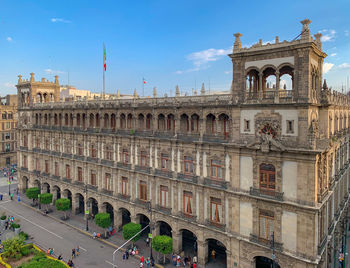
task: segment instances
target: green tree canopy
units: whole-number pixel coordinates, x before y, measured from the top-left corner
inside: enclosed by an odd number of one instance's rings
[[[129,240],[130,239],[139,232],[141,231],[141,226],[142,225],[131,222],[129,223],[124,225],[123,228],[123,237],[125,240]],[[139,234],[131,241],[135,242],[138,241],[140,238],[140,234]]]
[[[108,213],[99,213],[95,215],[95,219],[94,220],[96,225],[100,226],[98,227],[106,228],[110,226],[111,224],[110,214]]]
[[[48,193],[44,193],[40,195],[40,202],[43,204],[48,204],[52,203],[53,195],[54,194]]]
[[[172,239],[171,237],[164,235],[157,235],[159,236],[155,236],[152,241],[152,248],[156,251],[163,254],[164,258],[164,263],[165,261],[165,255],[171,253],[173,248],[172,247],[173,244]]]
[[[57,199],[55,205],[57,210],[61,211],[65,211],[64,212],[65,219],[67,219],[66,211],[70,209],[70,200],[66,198],[59,198],[61,199]]]
[[[35,199],[36,200],[37,199],[40,192],[39,188],[37,187],[31,187],[33,188],[28,188],[26,191],[26,195],[29,199],[33,199],[33,204]]]

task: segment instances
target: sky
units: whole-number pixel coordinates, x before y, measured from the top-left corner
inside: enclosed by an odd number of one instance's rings
[[[292,41],[301,31],[301,20],[307,18],[311,20],[310,29],[312,34],[322,32],[323,49],[328,55],[324,62],[324,76],[327,80],[328,86],[340,90],[343,84],[345,89],[350,70],[350,2],[346,0],[329,1],[319,0],[296,0],[288,2],[270,0],[266,1],[231,1],[153,0],[115,1],[45,0],[0,0],[0,96],[16,93],[17,76],[20,74],[29,79],[31,71],[35,73],[35,79],[39,80],[44,77],[52,81],[57,74],[61,84],[69,84],[77,88],[100,92],[103,84],[103,43],[105,43],[107,56],[106,93],[133,94],[135,87],[139,95],[152,95],[153,87],[157,87],[158,95],[174,95],[177,84],[181,92],[190,94],[193,88],[199,90],[203,82],[207,90],[229,90],[232,78],[232,63],[227,55],[231,52],[235,33],[240,31],[243,46],[249,46],[261,39],[265,42],[273,40],[277,34],[281,40]],[[146,81],[143,87],[143,77]]]

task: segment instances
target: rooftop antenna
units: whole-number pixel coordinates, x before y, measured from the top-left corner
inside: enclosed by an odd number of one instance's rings
[[[67,88],[70,89],[70,73],[68,70],[68,84]]]

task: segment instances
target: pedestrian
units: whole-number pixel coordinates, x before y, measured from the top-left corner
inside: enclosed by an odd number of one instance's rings
[[[142,268],[143,268],[143,262],[140,261],[139,267]]]
[[[194,244],[193,248],[194,246],[194,251],[196,254],[197,250],[197,242],[195,240]]]
[[[54,249],[52,247],[50,250],[50,255],[53,255],[54,251]]]
[[[143,264],[144,260],[144,256],[143,255],[140,259],[140,260]]]
[[[67,263],[69,267],[74,267],[74,264],[72,260],[70,259]]]
[[[126,260],[128,260],[129,256],[129,251],[127,249],[125,252],[126,256]]]
[[[124,252],[122,256],[123,261],[125,261],[126,257],[126,253]]]
[[[80,250],[79,244],[76,249],[76,256],[79,256]]]
[[[0,199],[2,202],[3,198],[3,194],[0,194]]]
[[[9,229],[8,228],[9,223],[8,220],[5,222],[5,230]]]
[[[151,267],[154,267],[155,263],[154,264],[154,260],[155,259],[151,258]]]
[[[76,257],[76,251],[74,247],[72,250],[72,259]]]
[[[13,193],[10,194],[11,202],[13,199]]]
[[[193,268],[197,268],[197,264],[195,263],[193,263]]]
[[[193,263],[197,263],[197,257],[196,254],[193,258]]]
[[[128,251],[130,257],[131,255],[132,257],[132,249],[130,247]]]
[[[93,239],[96,239],[97,235],[95,231],[93,233]]]
[[[180,267],[181,265],[181,260],[180,256],[177,256],[177,260],[176,267]]]
[[[216,250],[215,252],[214,248],[211,252],[212,260],[215,261]]]
[[[146,267],[149,268],[150,268],[150,260],[151,259],[147,258],[146,263]]]
[[[60,260],[64,259],[62,258],[62,254],[60,254],[57,259]]]
[[[149,245],[149,241],[150,243],[148,236],[146,239],[146,245],[148,248]],[[2,200],[2,199],[1,198],[1,200]]]
[[[173,266],[176,266],[176,261],[177,263],[176,259],[177,261],[176,256],[173,252],[172,256],[172,260]]]

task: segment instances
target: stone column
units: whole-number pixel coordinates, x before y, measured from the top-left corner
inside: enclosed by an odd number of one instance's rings
[[[279,101],[279,97],[280,81],[280,74],[278,71],[275,73],[276,77],[276,83],[275,98],[275,102],[278,103]]]
[[[182,251],[182,231],[175,232],[177,231],[172,230],[173,247],[173,252],[176,254],[180,254]]]
[[[197,239],[198,251],[198,262],[199,264],[204,266],[205,264],[208,260],[208,243],[206,240],[205,242],[199,241]],[[227,267],[229,267],[228,265]]]
[[[122,211],[120,210],[114,210],[114,225],[116,229],[116,231],[120,230],[118,229],[121,228],[122,224]]]
[[[259,85],[258,89],[259,99],[262,99],[263,95],[263,80],[262,82],[263,78],[263,73],[259,73]]]

